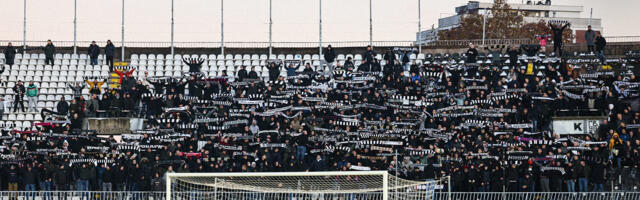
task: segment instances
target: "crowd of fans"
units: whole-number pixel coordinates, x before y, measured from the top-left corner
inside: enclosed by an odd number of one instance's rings
[[[616,180],[626,190],[633,190],[640,182],[638,175],[640,138],[636,132],[640,126],[640,114],[634,104],[637,94],[638,81],[627,61],[611,60],[619,71],[606,70],[592,54],[574,57],[539,54],[540,47],[488,47],[487,56],[472,46],[463,54],[429,56],[421,66],[410,59],[411,50],[395,52],[389,49],[379,61],[369,46],[359,64],[349,57],[341,66],[333,49],[325,50],[326,68],[315,68],[298,60],[269,60],[267,77],[260,77],[254,69],[241,69],[235,74],[225,74],[220,77],[206,77],[200,72],[198,60],[185,60],[191,71],[180,77],[132,77],[133,68],[115,68],[121,79],[121,88],[101,90],[102,79],[88,78],[89,96],[82,95],[83,84],[69,85],[75,91],[73,100],[61,99],[54,110],[41,110],[44,121],[27,130],[4,129],[2,133],[0,190],[164,191],[164,174],[175,172],[252,172],[386,170],[403,178],[417,180],[441,179],[450,175],[452,191],[518,191],[571,192],[606,191],[604,185]],[[83,118],[130,116],[145,119],[144,129],[116,136],[98,137],[82,129]],[[586,110],[606,118],[593,134],[568,134],[553,132],[552,117],[562,112],[575,113]],[[17,88],[17,96],[32,91],[28,88]]]

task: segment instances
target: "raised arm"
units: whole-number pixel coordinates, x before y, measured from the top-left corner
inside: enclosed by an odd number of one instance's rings
[[[95,83],[88,80],[85,80],[85,82],[91,87],[89,88],[93,88]]]
[[[125,76],[129,77],[135,70],[135,68],[134,68],[125,74],[127,75]]]
[[[561,29],[563,32],[565,28],[566,29],[569,25],[570,27],[570,23],[568,23],[564,25]]]

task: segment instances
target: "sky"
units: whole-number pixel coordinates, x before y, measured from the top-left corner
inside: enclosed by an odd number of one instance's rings
[[[220,0],[174,0],[175,42],[220,42]],[[369,0],[322,0],[323,41],[369,41]],[[313,42],[318,40],[318,25],[319,17],[318,0],[273,0],[273,41],[304,42]],[[170,41],[171,0],[125,0],[125,41]],[[73,0],[27,0],[27,40],[46,40],[73,41]],[[373,41],[414,41],[418,28],[418,0],[373,0]],[[269,0],[225,0],[224,5],[225,33],[225,41],[266,42],[268,38]],[[119,42],[121,35],[121,0],[77,0],[77,36],[79,41],[100,40],[111,39]],[[594,18],[603,18],[604,35],[615,36],[640,36],[640,26],[629,26],[633,19],[640,19],[640,14],[637,10],[640,5],[639,0],[552,0],[554,5],[584,5],[583,17],[589,17],[589,9],[594,8]],[[0,40],[23,40],[23,0],[0,0]],[[437,26],[437,18],[453,15],[456,6],[466,4],[466,0],[422,0],[422,30]],[[509,0],[509,2],[519,3],[523,0]],[[492,0],[479,0],[484,3]]]

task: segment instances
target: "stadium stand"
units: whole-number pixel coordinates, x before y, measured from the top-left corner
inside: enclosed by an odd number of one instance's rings
[[[605,66],[591,53],[573,52],[562,58],[549,54],[535,52],[529,55],[522,48],[494,53],[481,51],[476,57],[465,54],[420,54],[395,52],[336,55],[336,67],[331,70],[320,55],[280,54],[191,55],[133,54],[127,67],[115,67],[119,70],[131,72],[133,76],[123,78],[121,88],[111,89],[104,83],[96,101],[91,99],[88,85],[74,94],[73,84],[112,76],[107,65],[88,65],[87,55],[55,54],[55,66],[45,65],[42,54],[17,54],[12,68],[5,64],[0,91],[5,107],[12,107],[13,88],[19,80],[34,81],[40,91],[37,113],[5,111],[2,122],[2,189],[16,187],[23,189],[38,182],[41,190],[99,190],[164,191],[163,174],[169,172],[257,172],[270,171],[387,170],[407,179],[422,180],[451,176],[452,191],[500,192],[537,191],[550,192],[605,191],[613,180],[625,182],[620,189],[635,190],[640,180],[637,176],[640,140],[636,133],[640,127],[640,114],[637,106],[638,84],[634,71],[638,61],[638,53],[630,52],[625,57],[610,59]],[[113,137],[96,137],[81,129],[82,119],[90,117],[124,117],[145,118],[144,129]],[[607,118],[592,134],[573,134],[557,133],[552,116],[573,116],[592,115]],[[62,97],[71,101],[68,114],[59,110],[58,103]],[[199,73],[190,72],[189,59],[202,60]],[[374,55],[374,62],[366,62],[366,55]]]

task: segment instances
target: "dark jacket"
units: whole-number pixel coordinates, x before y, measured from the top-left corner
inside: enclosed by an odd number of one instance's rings
[[[477,59],[478,52],[476,48],[469,48],[466,53],[467,59],[466,58],[466,63],[474,63],[478,60]]]
[[[56,169],[54,173],[53,174],[53,178],[54,184],[58,186],[67,185],[70,183],[68,170],[67,172],[66,168],[65,170]]]
[[[554,44],[562,44],[563,42],[563,34],[562,34],[569,24],[568,23],[563,26],[564,27],[558,28],[555,27],[557,26],[552,26],[550,23],[551,30],[552,28]]]
[[[243,81],[244,79],[248,77],[248,74],[246,69],[240,69],[239,71],[238,69],[237,76],[239,81]]]
[[[97,58],[100,52],[99,47],[96,45],[90,45],[90,47],[88,49],[88,54],[93,60],[93,58]]]
[[[326,62],[330,63],[335,61],[336,55],[332,47],[331,49],[327,48],[325,55],[324,53],[324,58]]]
[[[585,31],[584,38],[585,36],[585,42],[586,40],[587,45],[591,46],[594,45],[594,40],[595,42],[596,35],[595,31],[591,30],[587,30],[589,31]]]
[[[112,44],[108,44],[105,46],[105,50],[104,50],[107,57],[113,57],[115,54],[115,46],[111,43]]]
[[[43,48],[46,58],[53,58],[54,54],[55,54],[56,50],[55,46],[52,44],[47,44],[44,48],[44,50]]]
[[[603,51],[606,45],[606,39],[604,37],[600,36],[601,37],[597,37],[596,40],[595,44],[596,46],[596,51]]]
[[[12,47],[7,47],[4,51],[5,57],[8,61],[9,60],[13,61],[15,57],[16,51],[15,47],[11,46]]]
[[[34,172],[33,169],[31,171],[27,170],[25,170],[22,176],[23,182],[25,185],[28,184],[36,184],[37,182],[37,177],[35,171]]]
[[[76,176],[77,180],[89,180],[91,177],[91,171],[89,167],[79,167],[76,171]]]
[[[69,104],[65,101],[59,101],[56,107],[57,108],[57,112],[59,112],[61,114],[67,114],[69,109]]]
[[[376,54],[373,50],[370,50],[366,51],[363,55],[363,59],[368,62],[372,62],[374,58],[376,55]]]
[[[15,85],[13,88],[13,92],[14,92],[16,97],[18,97],[22,98],[24,95],[26,91],[24,85]]]

